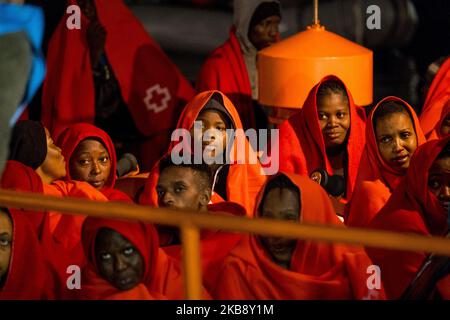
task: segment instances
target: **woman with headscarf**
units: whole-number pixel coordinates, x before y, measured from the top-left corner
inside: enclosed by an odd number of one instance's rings
[[[60,148],[55,145],[47,129],[39,122],[28,120],[24,120],[17,123],[13,129],[10,145],[10,152],[9,159],[17,161],[32,168],[38,175],[41,179],[43,190],[43,194],[61,197],[69,196],[99,201],[108,201],[107,197],[86,182],[72,181],[65,181],[61,180],[66,176],[66,163]],[[80,241],[82,221],[86,218],[80,215],[72,215],[62,214],[58,212],[48,212],[47,215],[49,231],[52,237],[65,251],[70,252],[76,264],[82,264],[83,259]]]
[[[384,299],[384,292],[380,283],[369,290],[367,283],[368,275],[367,270],[372,264],[362,248],[339,244],[274,237],[267,237],[252,235],[246,235],[236,248],[232,250],[223,263],[215,288],[211,293],[215,299],[271,299],[282,300],[286,299],[305,300],[338,299]],[[317,184],[306,177],[281,173],[271,178],[259,194],[255,215],[257,217],[343,227],[333,210],[331,203],[325,191]]]
[[[300,113],[296,114],[280,125],[280,160],[280,170],[292,173],[310,175],[317,169],[325,170],[330,175],[337,175],[343,177],[345,182],[344,192],[339,202],[332,198],[336,213],[343,216],[345,202],[351,199],[354,188],[360,160],[365,143],[364,133],[366,116],[364,110],[354,104],[351,94],[340,79],[334,76],[326,76],[317,85],[312,88],[302,108]]]
[[[166,156],[181,157],[189,161],[198,157],[200,162],[208,163],[213,173],[212,196],[212,202],[231,201],[239,204],[245,208],[248,216],[252,216],[256,196],[266,179],[263,173],[263,169],[243,130],[239,116],[232,102],[222,93],[218,91],[207,91],[196,95],[186,106],[179,119],[176,135],[181,141],[172,141]],[[159,163],[157,163],[151,171],[143,192],[140,197],[140,204],[155,206],[159,203],[156,188],[159,177]],[[234,136],[230,135],[230,130],[233,130]]]
[[[104,194],[111,201],[118,201],[133,202],[130,198],[122,192],[114,189],[116,178],[117,159],[116,154],[112,140],[107,133],[91,124],[83,123],[68,126],[58,137],[57,143],[62,149],[62,154],[67,161],[66,164],[67,180],[85,181]]]
[[[111,137],[119,153],[132,149],[144,169],[150,170],[152,165],[164,152],[168,144],[171,130],[182,107],[195,93],[190,84],[146,31],[138,20],[121,0],[68,0],[68,5],[78,5],[81,10],[81,28],[68,29],[67,23],[73,19],[70,11],[63,16],[50,41],[47,58],[48,67],[43,89],[42,112],[42,121],[55,137],[69,124],[84,122],[94,124],[107,132]]]
[[[386,203],[392,193],[405,175],[410,164],[410,160],[416,149],[426,141],[415,112],[409,104],[397,97],[390,96],[381,100],[372,110],[368,118],[366,129],[366,145],[361,160],[352,199],[347,207],[346,224],[352,227],[366,227],[370,221]]]
[[[246,1],[234,1],[234,22],[229,34],[229,38],[224,44],[213,51],[203,66],[198,77],[196,85],[198,92],[209,90],[218,90],[226,94],[236,107],[245,129],[251,128],[264,127],[264,114],[257,102],[258,98],[258,88],[257,51],[269,46],[279,40],[279,33],[278,28],[281,17],[280,2],[273,0],[248,0]],[[257,123],[260,119],[263,123]]]
[[[180,266],[169,257],[159,248],[158,236],[156,231],[151,225],[138,222],[128,222],[89,217],[85,220],[82,231],[82,238],[83,246],[88,262],[83,271],[84,283],[81,290],[78,294],[80,299],[118,299],[123,300],[127,299],[140,300],[165,299],[184,299],[183,285]],[[204,291],[205,297],[210,296]]]
[[[12,209],[8,210],[4,209],[0,209],[0,300],[29,300],[54,299],[55,279],[52,275],[50,266],[45,258],[46,254],[40,244],[36,234],[28,220],[22,213]]]
[[[420,116],[420,123],[425,135],[428,140],[435,138],[437,137],[432,134],[440,118],[443,109],[450,99],[450,57],[440,59],[440,64],[433,63],[430,67],[431,68],[430,73],[434,75],[434,76],[426,94],[426,98]]]
[[[370,223],[369,228],[380,229],[389,231],[413,233],[418,235],[444,237],[449,232],[447,223],[450,198],[450,136],[437,140],[432,140],[419,147],[413,156],[407,173],[405,177],[393,193],[384,207]],[[369,255],[376,265],[380,266],[382,279],[389,299],[398,299],[405,290],[420,268],[426,257],[425,252],[412,252],[374,248],[365,248]],[[438,283],[438,290],[443,298],[449,299],[448,292],[449,275]]]

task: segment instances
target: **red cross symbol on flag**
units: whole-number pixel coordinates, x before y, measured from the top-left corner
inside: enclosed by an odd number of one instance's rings
[[[168,108],[171,97],[168,87],[161,87],[160,84],[156,84],[146,90],[146,95],[143,100],[146,107],[148,111],[153,111],[156,113],[163,111]]]

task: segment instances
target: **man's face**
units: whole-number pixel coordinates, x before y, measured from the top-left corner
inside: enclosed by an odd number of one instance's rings
[[[249,40],[255,47],[258,51],[263,49],[277,42],[278,38],[279,30],[279,26],[281,19],[279,16],[274,15],[266,18],[259,23],[255,25],[249,34]]]
[[[164,169],[160,174],[156,189],[158,197],[158,205],[161,207],[165,207],[178,210],[193,211],[199,211],[202,207],[206,207],[209,201],[207,190],[201,190],[200,187],[199,178],[191,168],[185,167],[170,166]]]

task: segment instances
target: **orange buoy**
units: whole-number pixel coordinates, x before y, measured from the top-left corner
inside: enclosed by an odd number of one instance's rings
[[[339,77],[349,89],[357,105],[368,105],[372,102],[373,90],[373,52],[332,32],[326,31],[324,27],[318,24],[314,24],[303,31],[265,49],[261,50],[258,55],[259,91],[259,103],[265,106],[285,109],[286,108],[301,108],[311,88],[321,80],[324,76],[332,74]]]

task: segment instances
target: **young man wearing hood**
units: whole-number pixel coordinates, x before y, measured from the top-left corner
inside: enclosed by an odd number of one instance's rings
[[[234,22],[229,34],[229,38],[224,44],[213,51],[201,69],[196,85],[198,92],[209,90],[219,90],[226,94],[237,108],[245,129],[266,127],[265,114],[257,103],[258,97],[258,85],[257,52],[271,45],[279,40],[279,25],[281,18],[280,1],[262,0],[256,0],[240,1],[234,0]]]

